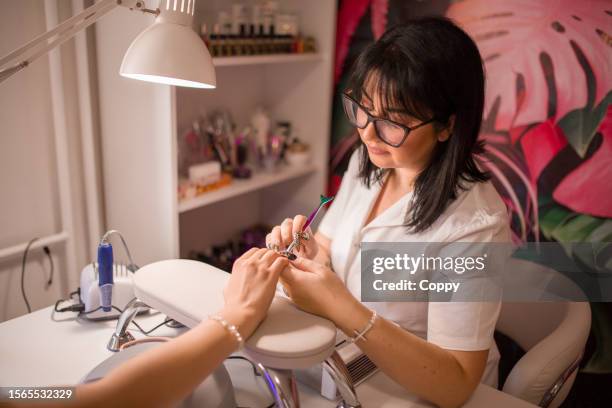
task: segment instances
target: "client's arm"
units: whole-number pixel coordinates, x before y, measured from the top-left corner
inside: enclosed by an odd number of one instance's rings
[[[238,346],[236,338],[217,321],[207,320],[177,338],[144,353],[128,361],[97,382],[78,386],[76,390],[76,396],[68,405],[64,402],[60,406],[90,407],[97,406],[127,406],[167,407],[175,404],[186,396],[232,353]],[[235,262],[231,276],[224,291],[225,306],[218,314],[231,324],[235,325],[244,339],[251,335],[265,316],[273,298],[276,284],[280,273],[287,266],[287,260],[271,251],[264,249],[251,249]],[[51,403],[47,404],[36,403],[33,407],[51,407],[60,405]],[[15,404],[21,408],[27,404]]]

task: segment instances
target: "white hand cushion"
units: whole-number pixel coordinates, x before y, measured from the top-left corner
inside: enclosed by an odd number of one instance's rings
[[[222,292],[230,275],[219,269],[204,263],[196,261],[179,259],[156,262],[140,268],[136,273],[134,279],[134,290],[137,297],[152,307],[189,327],[193,327],[210,315],[219,311],[224,305]],[[333,352],[336,333],[336,328],[329,320],[301,311],[286,298],[276,297],[273,301],[267,316],[254,333],[245,343],[245,352],[255,360],[268,367],[285,369],[307,368],[321,362]]]

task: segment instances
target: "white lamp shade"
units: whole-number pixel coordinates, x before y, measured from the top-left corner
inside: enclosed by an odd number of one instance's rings
[[[158,21],[143,31],[132,43],[124,56],[120,71],[121,76],[147,81],[178,86],[212,89],[216,87],[216,77],[211,57],[203,41],[189,26],[163,21]]]

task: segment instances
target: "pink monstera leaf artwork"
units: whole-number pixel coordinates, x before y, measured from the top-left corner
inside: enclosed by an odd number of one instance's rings
[[[612,39],[610,35],[610,2],[606,0],[577,1],[573,0],[511,0],[501,1],[479,0],[453,2],[447,13],[475,39],[485,62],[487,73],[487,84],[485,113],[496,112],[495,130],[506,129],[543,121],[549,118],[557,119],[576,109],[595,106],[605,97],[611,86]]]
[[[567,214],[566,221],[581,214],[594,222],[609,225],[612,214],[612,194],[608,180],[612,177],[610,118],[609,106],[612,101],[612,39],[609,28],[612,21],[612,8],[607,0],[544,0],[536,1],[514,0],[464,0],[453,2],[446,13],[474,38],[483,57],[487,76],[485,110],[482,137],[488,144],[485,165],[491,172],[515,219],[518,240],[540,237],[540,227],[545,235],[556,239],[562,235],[549,233],[557,219],[556,231],[566,224],[554,214]],[[547,167],[556,161],[557,185],[546,186],[544,194],[539,190],[540,176]],[[568,144],[576,154],[566,167],[559,166],[558,157],[569,158]],[[564,238],[578,239],[578,235],[563,234]],[[551,205],[561,209],[555,213],[550,212]]]

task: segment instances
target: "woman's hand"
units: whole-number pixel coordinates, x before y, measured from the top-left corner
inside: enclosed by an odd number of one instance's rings
[[[295,260],[290,262],[288,267],[282,272],[280,278],[286,293],[300,309],[305,311],[328,319],[335,323],[339,322],[343,316],[350,315],[351,311],[360,305],[359,301],[351,294],[335,272],[328,267],[312,260],[299,257]]]
[[[296,215],[293,219],[289,218],[285,219],[279,226],[275,226],[272,230],[266,237],[266,243],[267,247],[278,251],[286,250],[293,240],[294,234],[301,231],[307,220],[306,216],[300,215]],[[314,259],[318,252],[318,245],[310,226],[305,231],[308,235],[308,239],[302,239],[300,247],[293,251],[296,255],[310,259]]]
[[[249,337],[266,315],[274,295],[279,276],[288,264],[288,260],[273,251],[264,248],[260,249],[252,248],[235,261],[230,278],[224,290],[225,306],[220,314],[229,322],[237,326],[241,334],[245,339]]]

